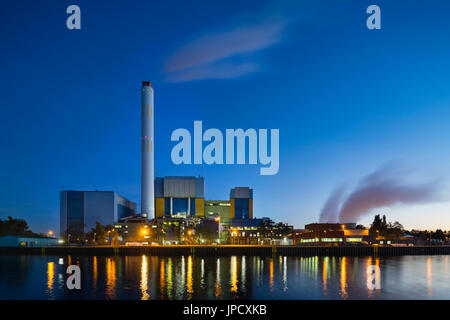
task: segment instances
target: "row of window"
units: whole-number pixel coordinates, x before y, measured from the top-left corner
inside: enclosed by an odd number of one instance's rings
[[[343,239],[341,238],[312,238],[310,239],[301,239],[300,242],[303,243],[310,243],[319,242],[320,239],[320,242],[343,242]],[[348,242],[361,242],[362,240],[362,238],[346,238],[345,241]]]

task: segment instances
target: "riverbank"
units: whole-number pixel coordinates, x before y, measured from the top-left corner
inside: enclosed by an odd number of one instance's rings
[[[185,255],[208,256],[227,256],[238,255],[261,256],[271,256],[275,255],[284,256],[380,256],[415,255],[450,255],[450,246],[424,246],[402,247],[373,247],[369,246],[359,247],[328,247],[306,246],[250,246],[218,245],[210,246],[204,245],[180,246],[139,246],[135,247],[121,246],[114,247],[106,246],[93,246],[71,247],[67,246],[55,247],[0,247],[0,254],[27,255],[81,255],[104,256],[111,256],[115,255],[126,256],[146,255],[153,256],[178,256]]]

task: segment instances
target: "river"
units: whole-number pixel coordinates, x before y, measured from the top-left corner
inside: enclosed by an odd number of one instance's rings
[[[0,255],[0,299],[153,299],[369,299],[450,299],[449,255],[378,257],[289,257],[283,256],[269,257],[247,256],[215,257],[181,256],[172,257],[142,256],[49,256],[27,255]],[[66,283],[67,277],[66,270],[68,265],[79,265],[81,272],[81,290],[68,290]]]

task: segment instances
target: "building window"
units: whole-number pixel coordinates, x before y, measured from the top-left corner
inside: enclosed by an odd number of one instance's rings
[[[249,214],[250,200],[247,198],[235,198],[235,218],[238,219],[249,219]]]
[[[324,242],[341,242],[344,240],[341,238],[321,238],[321,241]]]

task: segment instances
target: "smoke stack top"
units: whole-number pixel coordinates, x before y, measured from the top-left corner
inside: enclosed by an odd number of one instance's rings
[[[145,86],[152,87],[151,82],[147,81],[143,81],[142,84],[142,86]]]

